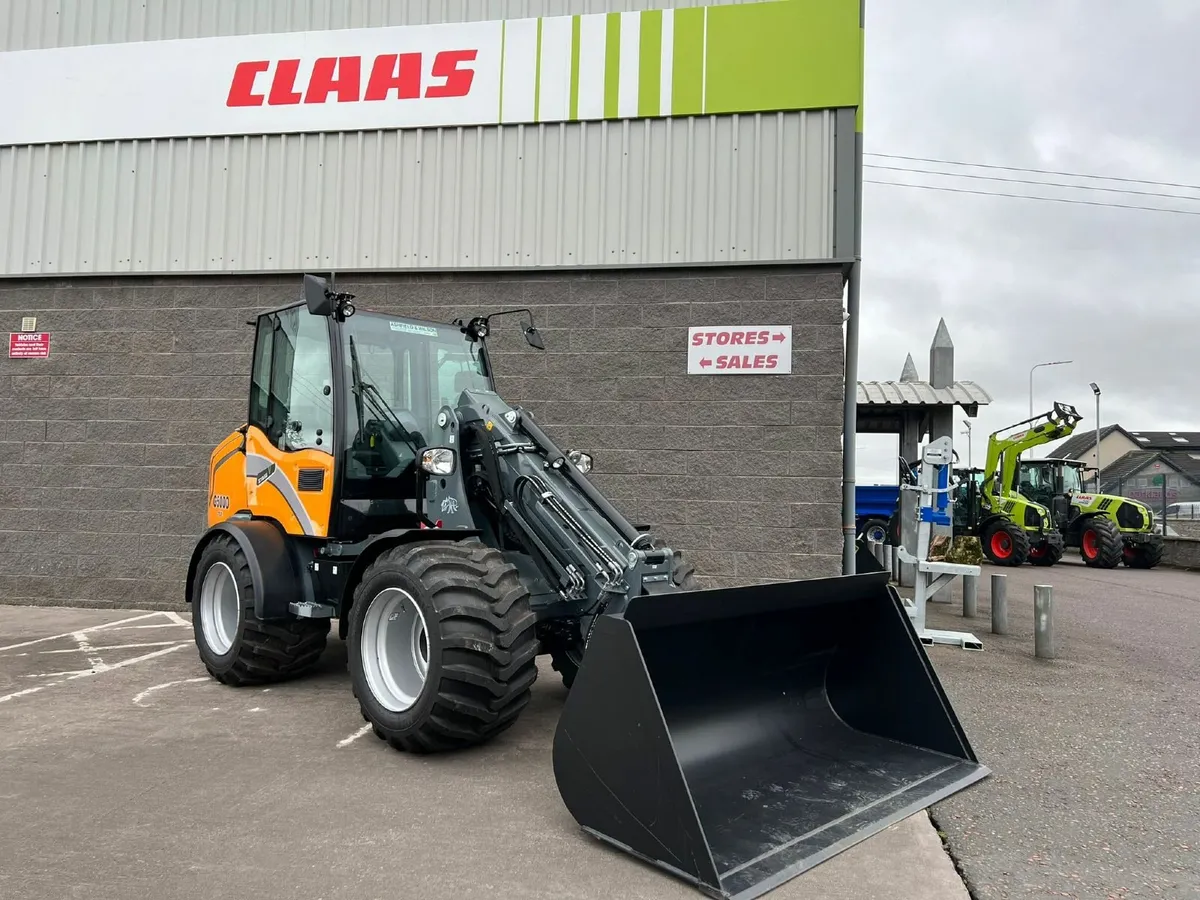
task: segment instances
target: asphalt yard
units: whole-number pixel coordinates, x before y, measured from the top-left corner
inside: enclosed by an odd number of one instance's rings
[[[1096,571],[1069,557],[1053,568],[1005,570],[984,566],[976,619],[961,617],[961,586],[955,584],[952,604],[929,604],[929,627],[973,631],[985,644],[982,653],[935,646],[929,653],[981,761],[993,770],[992,777],[936,806],[933,811],[976,899],[1051,898],[1127,900],[1134,898],[1200,898],[1200,573],[1169,569]],[[1034,659],[1033,585],[1053,585],[1056,659]],[[991,635],[990,574],[1007,571],[1010,635]]]
[[[563,806],[553,780],[550,747],[565,692],[556,674],[544,665],[531,704],[515,727],[485,748],[437,758],[419,758],[395,752],[366,729],[350,691],[343,644],[335,637],[315,674],[268,688],[229,689],[210,680],[197,659],[187,613],[0,607],[0,897],[28,900],[251,897],[293,900],[600,898],[680,900],[702,896],[696,890],[584,835]],[[963,884],[926,814],[921,812],[769,893],[772,900],[967,900]]]

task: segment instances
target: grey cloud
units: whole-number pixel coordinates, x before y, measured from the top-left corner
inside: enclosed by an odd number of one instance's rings
[[[1094,427],[1092,379],[1104,389],[1102,419],[1142,428],[1200,427],[1196,345],[1200,337],[1200,217],[956,194],[870,184],[865,186],[862,356],[860,379],[896,379],[907,351],[913,353],[923,377],[928,371],[928,347],[939,317],[945,317],[956,344],[957,375],[983,384],[997,400],[973,423],[977,462],[988,432],[1027,417],[1029,366],[1049,359],[1074,358],[1074,365],[1037,370],[1034,409],[1042,412],[1055,399],[1075,404],[1086,417],[1080,428]],[[1200,9],[1186,1],[1092,6],[1081,2],[1035,3],[1025,0],[989,6],[938,3],[868,4],[865,146],[869,151],[1200,184],[1200,117],[1193,112]],[[1200,211],[1200,203],[868,170],[865,177],[977,190],[1048,195],[1132,205],[1169,206]],[[876,439],[860,439],[859,480],[894,479],[893,447]],[[927,168],[927,164],[868,158],[870,164]],[[963,171],[1017,178],[1037,176],[972,169]],[[1147,191],[1170,189],[1092,182]]]

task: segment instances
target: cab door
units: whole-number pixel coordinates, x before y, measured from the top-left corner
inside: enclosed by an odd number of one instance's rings
[[[245,446],[245,484],[248,507],[253,516],[275,520],[290,534],[322,538],[328,535],[334,483],[334,392],[329,319],[310,314],[305,306],[298,306],[263,315],[258,319],[252,373],[251,396]]]

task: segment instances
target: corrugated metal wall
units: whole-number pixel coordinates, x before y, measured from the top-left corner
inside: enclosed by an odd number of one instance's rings
[[[831,255],[833,113],[786,114],[505,127],[4,148],[0,157],[0,271],[7,275],[61,273],[255,271],[306,268],[364,269],[565,266],[817,259]]]
[[[0,51],[108,43],[295,31],[389,26],[671,8],[751,2],[758,0],[0,0]]]
[[[483,268],[816,260],[833,257],[835,116],[831,111],[665,120],[104,143],[0,148],[0,275],[172,273],[322,269]],[[695,0],[236,0],[0,0],[0,43],[8,50],[95,43],[277,31],[409,24],[701,5]]]

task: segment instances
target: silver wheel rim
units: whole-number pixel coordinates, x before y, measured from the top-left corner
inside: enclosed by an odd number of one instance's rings
[[[240,595],[236,581],[229,566],[222,562],[216,562],[207,570],[201,589],[200,610],[203,636],[209,647],[218,655],[223,655],[230,650],[236,637],[240,607]]]
[[[425,685],[429,664],[429,642],[425,619],[419,606],[408,592],[394,587],[383,590],[372,599],[364,617],[360,646],[360,653],[366,680],[373,696],[387,711],[404,713],[416,703]]]

